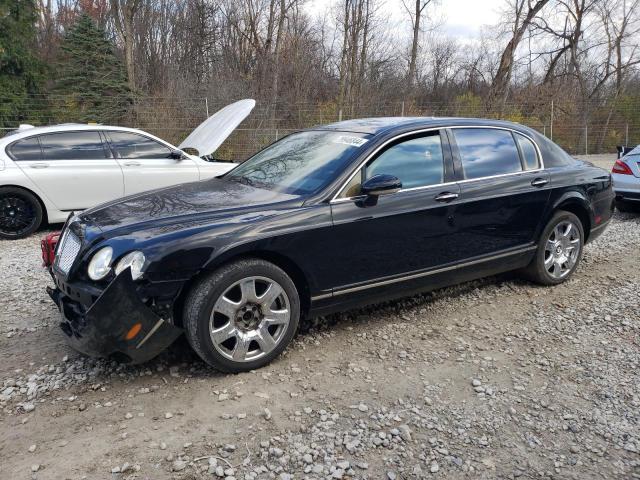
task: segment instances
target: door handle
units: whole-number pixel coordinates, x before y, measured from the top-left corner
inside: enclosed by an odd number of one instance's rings
[[[124,165],[130,167],[137,167],[141,165],[141,163],[137,162],[125,162]]]
[[[41,169],[48,168],[49,166],[49,164],[45,163],[35,163],[30,165],[30,168],[37,169]]]
[[[441,193],[435,197],[435,200],[439,202],[449,202],[456,199],[459,195],[457,193],[449,192],[445,192]]]
[[[541,187],[549,183],[549,179],[539,177],[532,180],[531,185],[537,187]]]

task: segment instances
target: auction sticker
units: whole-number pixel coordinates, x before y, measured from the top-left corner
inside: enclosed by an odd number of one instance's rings
[[[337,143],[344,144],[356,147],[360,147],[369,141],[367,139],[351,136],[339,136],[333,140],[333,143]]]

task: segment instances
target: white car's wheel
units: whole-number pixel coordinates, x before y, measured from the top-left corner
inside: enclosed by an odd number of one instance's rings
[[[31,234],[37,230],[42,222],[43,214],[42,206],[36,197],[26,190],[15,187],[0,187],[0,238],[9,239],[17,239],[25,237]]]

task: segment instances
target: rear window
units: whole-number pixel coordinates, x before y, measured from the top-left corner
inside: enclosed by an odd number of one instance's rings
[[[108,158],[102,141],[98,131],[79,131],[77,132],[68,132],[49,134],[40,136],[40,140],[45,160],[96,160]]]
[[[511,132],[507,130],[484,128],[464,128],[453,130],[455,138],[459,150],[466,180],[522,171],[519,153]]]
[[[19,140],[12,144],[9,150],[10,155],[15,161],[43,160],[42,153],[37,135]]]
[[[540,167],[536,148],[531,140],[524,136],[518,133],[514,133],[516,139],[522,155],[525,167],[528,170],[534,170]]]

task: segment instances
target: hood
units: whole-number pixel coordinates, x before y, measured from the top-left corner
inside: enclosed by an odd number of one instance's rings
[[[221,216],[226,217],[232,214],[240,215],[258,209],[271,209],[271,205],[298,199],[301,197],[258,188],[232,181],[214,178],[209,180],[179,185],[147,192],[100,205],[84,212],[78,216],[82,222],[107,234],[114,231],[133,231],[209,221]]]
[[[181,149],[186,149],[188,148],[197,150],[199,156],[212,155],[219,147],[245,118],[249,115],[255,105],[255,100],[251,99],[244,99],[227,106],[217,112],[202,123],[177,147]]]

